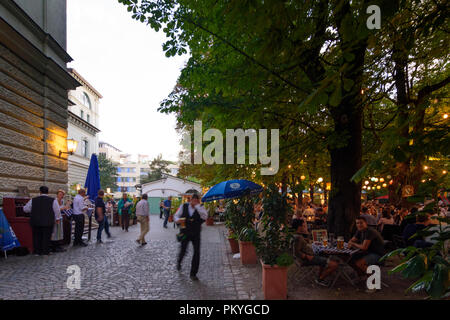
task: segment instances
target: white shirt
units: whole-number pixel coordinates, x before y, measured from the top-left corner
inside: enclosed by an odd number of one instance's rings
[[[73,202],[73,215],[79,215],[84,213],[83,210],[84,209],[88,207],[85,204],[84,198],[81,195],[77,194],[74,199]]]
[[[136,205],[136,216],[149,216],[149,206],[148,201],[143,199],[144,200],[140,200]]]
[[[55,220],[57,220],[61,219],[60,207],[57,200],[55,199],[53,202],[53,206],[52,206],[55,216]],[[32,209],[32,199],[23,207],[23,211],[27,213],[31,213]],[[49,196],[45,194],[41,194],[41,196],[47,196],[47,197]]]
[[[196,209],[198,212],[202,220],[207,220],[208,216],[208,214],[205,208],[199,204],[198,203],[195,207],[191,207],[193,206],[189,204],[188,209],[189,215],[191,218],[194,213]],[[175,215],[174,216],[174,221],[177,222],[181,218],[183,211],[183,203],[178,209]]]

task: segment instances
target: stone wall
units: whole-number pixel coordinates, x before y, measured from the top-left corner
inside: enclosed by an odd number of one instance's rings
[[[60,151],[67,151],[68,101],[67,91],[76,87],[80,84],[68,74],[67,70],[34,45],[11,25],[13,20],[5,21],[2,14],[0,18],[0,200],[6,195],[15,195],[21,186],[26,186],[32,195],[38,194],[40,185],[48,185],[51,193],[55,193],[57,189],[67,189],[68,178],[67,173],[67,155],[58,156]]]

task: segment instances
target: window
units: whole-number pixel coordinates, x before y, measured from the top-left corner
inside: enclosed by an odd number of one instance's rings
[[[88,142],[87,140],[83,140],[82,151],[82,152],[83,157],[89,157],[89,154],[88,147],[89,149]]]
[[[121,177],[118,177],[117,180],[117,182],[121,182]]]
[[[119,166],[117,169],[118,174],[119,173],[121,172],[121,168]]]
[[[135,173],[136,173],[136,168],[132,168],[132,172]]]
[[[88,97],[87,93],[84,92],[83,95],[82,101],[84,105],[88,107],[90,109],[92,109],[91,102],[89,96]]]
[[[131,182],[131,178],[129,176],[127,179],[127,182]]]
[[[136,182],[136,178],[132,178],[132,182]]]
[[[131,170],[131,168],[127,168],[127,172],[130,172]]]
[[[88,113],[86,116],[86,121],[89,122],[90,122],[90,116]]]
[[[84,111],[82,110],[80,110],[80,116],[83,120],[84,118]]]

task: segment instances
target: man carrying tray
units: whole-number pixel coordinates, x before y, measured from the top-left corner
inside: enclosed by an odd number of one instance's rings
[[[181,271],[181,264],[187,249],[189,242],[192,241],[194,252],[191,265],[190,276],[191,280],[197,281],[198,279],[196,275],[199,269],[200,257],[200,242],[201,224],[206,221],[208,214],[205,208],[200,205],[200,199],[198,194],[194,194],[189,203],[185,203],[181,205],[174,216],[174,221],[181,225],[183,236],[180,242],[181,242],[177,265],[177,270]]]

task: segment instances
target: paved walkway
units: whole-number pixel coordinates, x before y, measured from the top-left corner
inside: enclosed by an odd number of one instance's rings
[[[132,226],[127,233],[116,227],[110,228],[114,237],[102,244],[91,243],[88,247],[69,247],[67,252],[53,254],[47,257],[29,255],[24,257],[12,256],[7,259],[0,259],[0,299],[236,299],[238,294],[227,258],[227,250],[222,233],[223,226],[203,226],[200,270],[198,275],[200,282],[192,282],[189,277],[190,263],[193,249],[190,244],[181,272],[176,271],[176,256],[179,246],[174,237],[178,231],[170,223],[168,229],[163,229],[159,216],[151,216],[150,232],[147,236],[148,245],[141,247],[135,242],[139,232],[139,225]],[[69,275],[66,268],[71,265],[78,265],[81,269],[81,289],[68,290],[66,284]],[[97,238],[93,233],[93,239]]]

